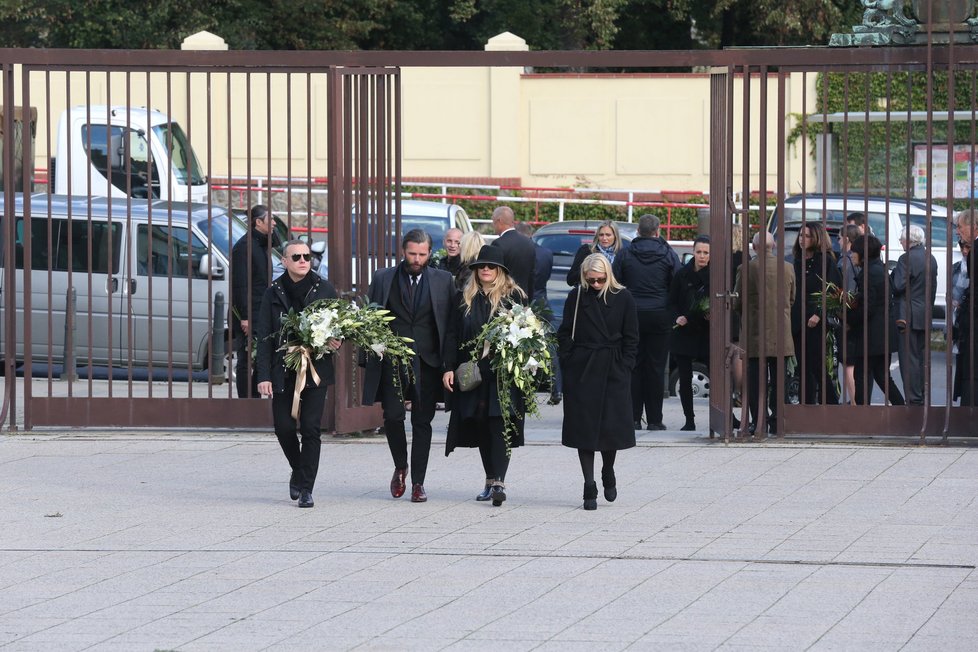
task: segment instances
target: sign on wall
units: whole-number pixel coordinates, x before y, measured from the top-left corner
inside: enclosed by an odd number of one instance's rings
[[[954,145],[952,155],[949,161],[947,144],[930,146],[931,158],[931,197],[936,198],[948,198],[949,168],[951,172],[950,183],[952,184],[953,198],[965,199],[977,197],[975,167],[978,162],[978,149],[972,144]],[[926,199],[928,192],[928,145],[918,143],[914,148],[913,177],[913,194],[915,199]]]

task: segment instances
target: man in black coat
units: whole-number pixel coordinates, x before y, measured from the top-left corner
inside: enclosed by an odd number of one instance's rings
[[[274,245],[273,217],[264,205],[258,204],[249,209],[250,232],[237,241],[231,251],[231,313],[232,333],[235,338],[236,360],[235,369],[237,394],[239,398],[258,398],[257,381],[251,361],[249,344],[252,338],[252,325],[259,312],[263,295],[270,282],[271,257],[270,250]]]
[[[444,372],[442,354],[450,325],[451,313],[457,302],[453,276],[446,271],[430,268],[427,264],[431,251],[431,238],[425,231],[414,229],[405,234],[402,243],[403,260],[396,266],[377,271],[373,276],[368,291],[368,301],[388,308],[395,318],[390,324],[395,333],[412,339],[415,356],[413,360],[413,381],[398,368],[399,383],[395,383],[395,369],[388,359],[380,360],[372,356],[368,359],[364,381],[363,405],[372,405],[379,400],[383,408],[385,430],[395,468],[390,487],[392,496],[398,498],[404,494],[408,463],[407,443],[404,423],[406,416],[404,400],[411,401],[412,444],[411,459],[412,502],[425,502],[427,498],[424,485],[432,434],[431,422],[441,395],[441,380]]]
[[[616,279],[631,292],[637,308],[639,329],[639,344],[638,357],[634,371],[632,388],[633,418],[636,428],[640,428],[643,407],[646,415],[648,430],[666,430],[662,420],[663,395],[665,388],[665,368],[675,316],[669,306],[669,292],[673,276],[682,266],[676,253],[659,234],[659,217],[647,213],[640,218],[638,226],[638,237],[632,240],[629,247],[621,250],[615,258],[612,268]]]
[[[521,223],[516,226],[516,231],[528,238],[534,243],[535,254],[534,275],[533,282],[534,292],[530,300],[536,312],[538,308],[544,310],[544,314],[553,315],[552,311],[549,307],[547,292],[547,284],[552,273],[553,263],[553,252],[548,248],[540,245],[531,239],[532,229],[527,223]],[[562,378],[560,365],[554,365],[554,373],[550,397],[548,401],[548,405],[558,405],[562,399]],[[556,353],[555,349],[550,352],[555,358]]]
[[[515,229],[515,217],[511,208],[507,206],[500,206],[493,211],[492,218],[492,225],[498,237],[491,244],[502,249],[504,261],[513,279],[527,295],[525,303],[529,304],[534,294],[534,275],[536,256],[535,246],[532,240]]]
[[[893,272],[891,286],[897,315],[898,339],[898,358],[908,405],[922,405],[924,401],[924,380],[925,376],[924,359],[929,327],[927,316],[932,313],[937,291],[937,262],[933,255],[929,254],[924,244],[925,234],[922,228],[913,224],[901,234],[900,240],[906,251],[899,259]]]
[[[321,422],[326,402],[327,386],[334,383],[334,367],[332,354],[313,360],[312,364],[319,377],[318,384],[308,376],[298,379],[296,371],[286,368],[284,346],[287,334],[282,332],[282,316],[292,310],[298,313],[315,301],[338,298],[332,284],[311,271],[311,250],[302,240],[292,240],[286,245],[283,261],[286,271],[265,290],[254,328],[257,351],[256,371],[258,392],[263,396],[272,396],[272,410],[275,433],[292,470],[289,483],[290,497],[302,508],[314,507],[312,493],[318,471],[321,447]],[[335,351],[342,343],[332,338],[327,344]]]

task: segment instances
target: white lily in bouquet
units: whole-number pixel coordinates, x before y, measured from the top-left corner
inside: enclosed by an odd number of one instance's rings
[[[496,374],[497,388],[504,426],[504,434],[507,456],[510,456],[510,443],[515,424],[511,411],[513,407],[510,392],[510,387],[515,387],[524,396],[525,414],[516,416],[540,415],[534,394],[541,380],[549,380],[553,374],[553,363],[550,351],[553,345],[553,329],[547,321],[539,317],[531,307],[517,304],[502,307],[497,315],[488,321],[477,336],[465,346],[471,348],[473,361],[490,352],[490,366]]]
[[[329,345],[330,340],[349,340],[361,349],[382,359],[386,356],[395,364],[403,364],[409,368],[414,353],[410,346],[413,340],[396,335],[388,325],[394,318],[390,311],[374,304],[361,306],[352,301],[343,299],[321,299],[312,303],[300,312],[291,311],[282,318],[283,346],[279,349],[285,351],[285,363],[287,367],[301,373],[304,366],[308,368],[310,362],[331,354],[334,350]]]

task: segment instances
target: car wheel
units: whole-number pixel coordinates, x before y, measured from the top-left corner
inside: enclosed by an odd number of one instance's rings
[[[709,398],[710,386],[709,369],[707,365],[699,362],[694,362],[692,366],[692,390],[693,398]],[[670,375],[669,386],[671,396],[679,396],[679,371],[674,369]]]

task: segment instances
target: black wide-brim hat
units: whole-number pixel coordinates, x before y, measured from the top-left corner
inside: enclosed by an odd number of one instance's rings
[[[509,270],[504,261],[503,250],[498,247],[490,245],[482,245],[477,259],[469,263],[468,267],[472,269],[479,265],[490,264],[502,269],[509,275]]]

